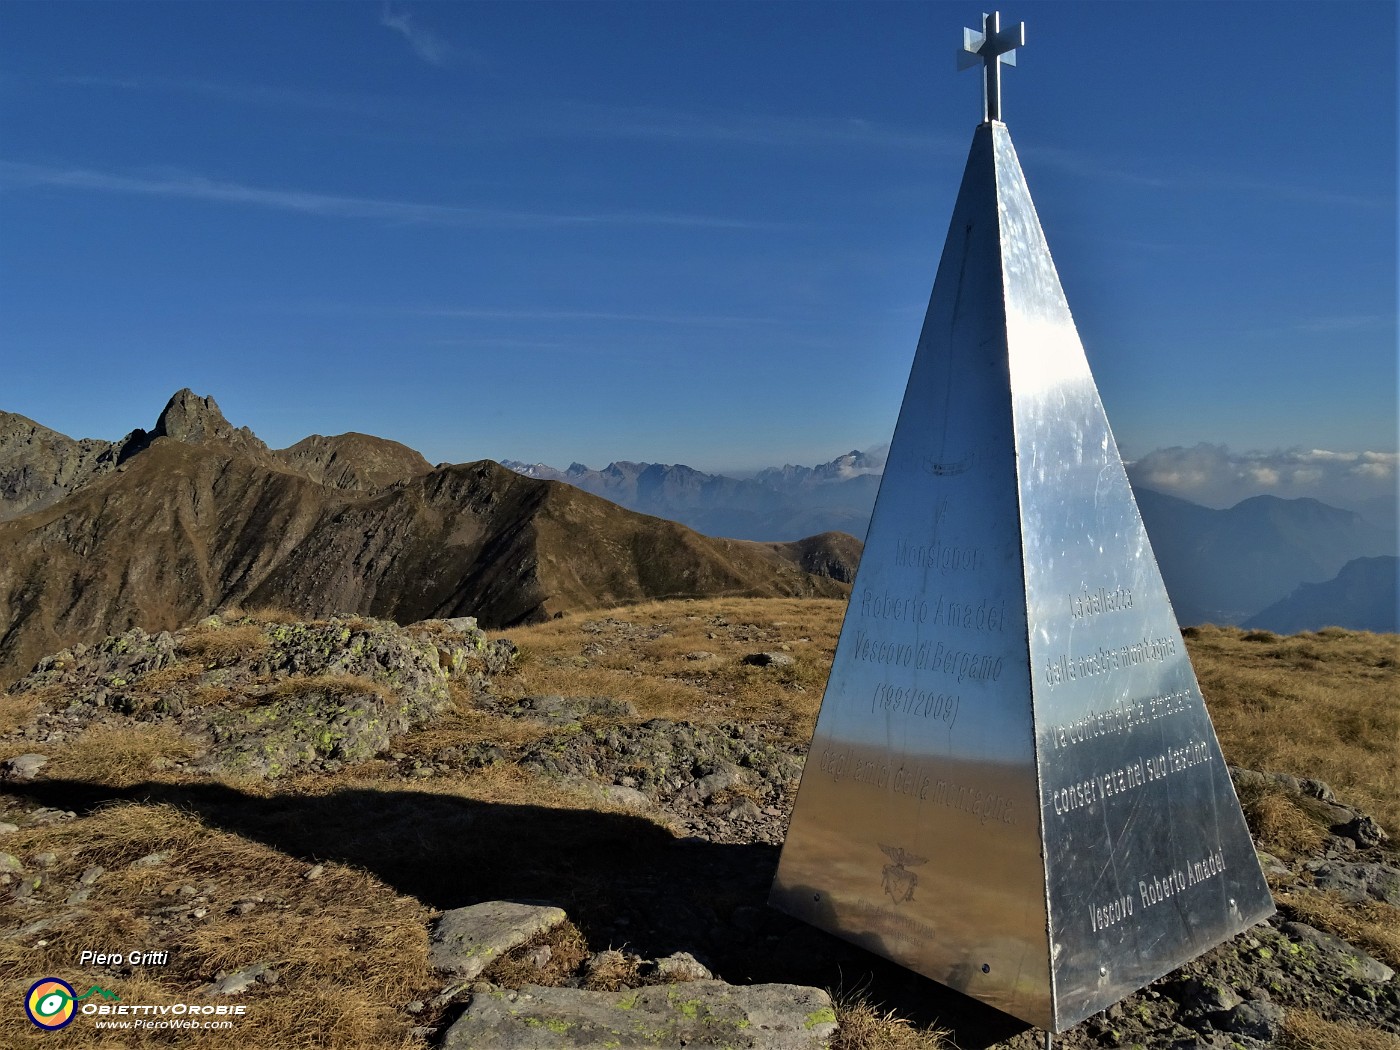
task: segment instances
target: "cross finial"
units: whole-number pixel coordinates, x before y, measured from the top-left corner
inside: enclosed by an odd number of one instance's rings
[[[984,93],[984,121],[1001,121],[1000,90],[1000,67],[1002,63],[1014,66],[1016,62],[1015,49],[1025,45],[1025,29],[1023,21],[1004,31],[1001,29],[999,12],[983,15],[983,31],[964,29],[963,48],[957,53],[959,70],[973,67],[981,61],[985,70]]]

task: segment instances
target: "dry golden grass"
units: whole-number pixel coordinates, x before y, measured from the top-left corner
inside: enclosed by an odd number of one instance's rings
[[[251,1013],[229,1032],[199,1032],[199,1046],[353,1050],[419,1047],[409,1028],[441,1020],[433,1010],[409,1016],[405,1002],[432,999],[444,982],[426,969],[428,908],[357,867],[331,863],[314,883],[305,878],[310,861],[219,827],[219,820],[170,805],[126,801],[106,806],[76,820],[12,833],[3,848],[24,859],[52,849],[62,859],[41,878],[66,887],[94,863],[107,869],[75,920],[23,941],[0,941],[0,978],[12,1001],[35,975],[51,971],[73,982],[117,987],[125,1002],[208,1001],[196,991],[221,972],[269,962],[282,979],[244,994]],[[805,739],[814,724],[845,604],[839,600],[717,599],[650,604],[583,614],[505,633],[525,651],[516,674],[497,676],[492,686],[507,698],[553,693],[631,700],[640,718],[756,722],[768,731]],[[1228,759],[1239,765],[1326,780],[1346,802],[1374,813],[1393,834],[1399,831],[1400,639],[1335,630],[1288,638],[1209,627],[1192,630],[1188,642]],[[327,773],[225,785],[249,806],[266,804],[276,820],[310,800],[374,796],[376,811],[398,821],[441,802],[433,849],[480,826],[452,814],[458,802],[566,811],[557,832],[564,857],[577,811],[621,810],[579,787],[535,777],[510,763],[407,782],[387,758]],[[220,787],[220,781],[155,770],[155,760],[189,756],[193,745],[169,731],[125,723],[98,727],[60,745],[15,741],[0,747],[0,758],[38,749],[51,757],[43,776],[122,788],[147,783],[156,798],[164,788]],[[427,728],[397,739],[393,749],[420,756],[474,744],[527,745],[559,730],[542,721],[490,714],[459,688],[451,708]],[[1400,967],[1400,910],[1381,904],[1357,906],[1325,894],[1284,894],[1280,902],[1301,920],[1339,935]],[[840,997],[838,1050],[940,1050],[948,1045],[939,1031],[924,1031],[856,996]],[[138,679],[131,691],[148,697],[192,685],[207,666],[268,643],[256,625],[198,629],[186,662]],[[1323,831],[1302,801],[1277,793],[1243,794],[1255,830],[1279,853],[1300,856],[1316,850]],[[585,945],[571,924],[547,938],[552,961],[536,970],[520,951],[500,961],[498,980],[551,983],[579,970]],[[1388,1036],[1289,1010],[1288,1046],[1399,1048]],[[81,948],[108,944],[172,948],[172,966],[124,975],[74,965]],[[72,1047],[182,1045],[183,1034],[127,1032],[105,1036],[75,1023],[61,1038]],[[209,899],[207,917],[161,926],[155,916],[185,884]],[[0,726],[27,721],[37,703],[61,707],[68,699],[60,690],[0,699]],[[54,1041],[13,1011],[0,1013],[0,1046],[42,1046]],[[290,679],[273,693],[376,690],[361,679],[334,677]],[[595,974],[589,987],[640,983],[635,956],[620,955],[615,971]],[[795,660],[789,667],[750,668],[741,657],[759,651],[785,652]],[[0,926],[16,926],[64,907],[3,909]],[[226,703],[235,695],[221,686],[193,685],[190,703]],[[720,886],[712,902],[722,915],[745,903]],[[268,898],[245,916],[231,906],[251,892]],[[168,863],[131,869],[130,862],[159,851]]]
[[[307,617],[277,606],[265,605],[248,608],[237,606],[231,606],[219,611],[220,618],[229,624],[241,620],[250,620],[267,623],[286,624],[305,621]]]
[[[201,661],[192,659],[176,663],[147,673],[136,678],[132,684],[132,689],[157,696],[198,679],[205,672]]]
[[[553,693],[569,696],[608,696],[631,700],[642,717],[662,717],[695,721],[765,720],[783,723],[795,734],[809,733],[815,722],[845,603],[834,599],[722,599],[658,602],[574,616],[504,633],[523,650],[516,677],[507,683],[511,697]],[[761,651],[783,652],[795,661],[790,666],[761,668],[742,664],[744,655]],[[615,627],[614,619],[631,627]],[[691,659],[698,652],[713,655]]]
[[[115,990],[124,1003],[210,1002],[200,989],[220,974],[258,963],[269,963],[280,977],[275,985],[258,985],[236,999],[250,1008],[230,1031],[201,1031],[195,1038],[201,1047],[366,1050],[414,1045],[403,1002],[428,996],[438,987],[427,966],[427,908],[396,894],[368,874],[340,865],[326,865],[322,879],[305,880],[306,863],[228,832],[210,830],[192,815],[165,805],[117,804],[67,824],[21,830],[10,837],[24,857],[52,848],[62,859],[43,876],[64,884],[93,863],[107,868],[75,920],[47,931],[36,945],[0,939],[0,975],[12,1000],[23,994],[25,975],[58,974],[82,990],[94,984]],[[184,1045],[188,1032],[101,1032],[84,1017],[63,1032],[63,1045],[77,1047]],[[76,965],[81,949],[162,948],[172,953],[166,967],[135,967],[131,972]],[[0,1012],[0,1046],[43,1045],[46,1038],[17,1010]],[[200,896],[188,904],[207,911],[201,919],[181,913],[161,926],[145,914],[187,900],[175,891],[181,885],[195,886]],[[244,916],[231,907],[254,888],[266,901]],[[153,867],[131,868],[132,861],[159,851],[167,860]],[[74,856],[65,854],[75,840],[84,844]]]
[[[644,983],[639,973],[640,958],[633,954],[614,949],[609,949],[601,955],[588,972],[582,986],[589,990],[616,991],[625,987],[636,987]]]
[[[37,692],[15,695],[0,692],[0,733],[9,733],[20,729],[32,721],[43,698]]]
[[[1327,837],[1326,829],[1308,815],[1296,799],[1281,792],[1259,793],[1246,790],[1240,792],[1240,801],[1249,825],[1265,849],[1283,859],[1294,859],[1311,855],[1321,847]]]
[[[1283,892],[1275,894],[1276,900],[1305,923],[1326,930],[1363,949],[1393,968],[1400,968],[1400,908],[1381,901],[1371,900],[1360,904],[1349,901],[1331,891],[1301,893]]]
[[[883,1012],[861,996],[834,995],[839,1030],[832,1044],[832,1050],[950,1050],[953,1044],[947,1041],[950,1032],[937,1029],[919,1029],[893,1011]]]
[[[510,988],[520,988],[527,984],[550,985],[561,985],[574,976],[591,954],[585,937],[572,922],[566,920],[554,929],[538,934],[522,945],[505,954],[483,972],[482,979]],[[529,957],[541,948],[549,948],[548,960],[541,966],[536,966]]]
[[[366,678],[344,674],[325,675],[295,675],[278,681],[266,695],[267,700],[289,700],[315,693],[339,696],[363,695],[377,697],[387,702],[392,700],[392,695],[387,687]]]
[[[253,623],[230,626],[199,626],[185,633],[180,643],[179,650],[182,656],[203,661],[206,666],[218,666],[237,660],[255,656],[269,648],[272,643],[261,629]]]
[[[1383,1031],[1325,1019],[1311,1011],[1303,1009],[1289,1009],[1286,1014],[1280,1046],[1286,1050],[1400,1050],[1400,1037]]]
[[[435,720],[429,727],[398,738],[395,747],[400,750],[431,755],[442,749],[474,744],[492,744],[505,747],[531,744],[557,731],[557,727],[536,720],[495,715],[487,712],[448,713],[442,720]]]
[[[1188,648],[1228,761],[1240,766],[1324,780],[1351,804],[1371,813],[1393,836],[1400,835],[1400,692],[1400,636],[1329,628],[1322,632],[1280,637],[1268,633],[1207,626],[1188,629]]]
[[[97,723],[85,730],[78,739],[59,749],[53,749],[51,760],[45,771],[45,775],[121,787],[152,779],[157,759],[189,759],[198,753],[198,746],[166,725],[138,723],[112,725]]]

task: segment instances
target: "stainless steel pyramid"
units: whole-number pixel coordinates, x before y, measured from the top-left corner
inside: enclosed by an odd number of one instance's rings
[[[1273,913],[1273,905],[1007,128],[989,119],[975,133],[772,893],[774,906],[1044,1029],[1061,1031]]]

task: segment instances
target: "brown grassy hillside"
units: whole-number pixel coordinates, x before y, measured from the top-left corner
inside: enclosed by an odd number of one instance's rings
[[[128,1001],[200,1001],[209,982],[239,968],[268,963],[278,976],[243,993],[251,1013],[235,1028],[181,1041],[167,1032],[109,1038],[77,1025],[60,1037],[38,1033],[16,1009],[0,1015],[0,1044],[10,1045],[259,1047],[370,1050],[418,1047],[453,1016],[428,965],[426,928],[435,911],[498,896],[559,901],[574,921],[550,943],[556,961],[542,971],[516,952],[487,977],[548,983],[566,980],[588,951],[622,948],[620,979],[639,980],[636,957],[702,948],[722,977],[732,981],[807,979],[805,967],[840,950],[763,907],[776,856],[775,839],[754,839],[740,812],[757,812],[779,835],[789,803],[749,780],[693,806],[683,789],[652,809],[601,798],[588,780],[549,773],[547,764],[670,719],[671,733],[800,755],[813,726],[844,606],[839,600],[727,598],[646,603],[570,616],[505,632],[521,651],[513,672],[496,675],[482,692],[454,684],[450,706],[371,760],[266,780],[211,776],[194,768],[199,741],[116,712],[65,723],[63,686],[0,699],[0,759],[40,749],[50,760],[37,781],[2,785],[0,819],[20,825],[0,843],[35,881],[25,900],[1,901],[0,980],[12,1002],[25,978],[54,972],[77,984],[116,987]],[[1400,681],[1395,637],[1333,631],[1281,639],[1211,628],[1189,631],[1187,641],[1230,762],[1324,780],[1400,833],[1400,783],[1395,767]],[[939,1047],[938,1028],[954,1027],[960,1046],[1000,1045],[1017,1030],[887,966],[843,957],[845,1050]],[[248,703],[215,682],[244,648],[262,653],[285,626],[263,613],[253,620],[181,634],[176,662],[128,685],[133,710],[154,711],[161,693],[179,689],[188,717],[201,704]],[[1400,967],[1400,908],[1348,905],[1325,894],[1287,890],[1279,898],[1286,915],[1342,936]],[[1395,1047],[1394,1035],[1339,1013],[1343,1003],[1326,987],[1305,1001],[1282,987],[1272,994],[1289,1009],[1281,1047]],[[1307,814],[1285,799],[1265,803],[1250,814],[1265,847],[1284,856],[1310,833]],[[168,966],[138,969],[76,965],[79,949],[106,944],[160,946],[173,952]],[[1107,1047],[1113,1027],[1094,1020],[1055,1040],[1058,1047]],[[1166,978],[1160,996],[1135,999],[1130,1011],[1161,1018],[1178,992]],[[533,699],[553,694],[580,705],[559,720]],[[756,650],[790,656],[792,663],[760,668],[741,659]],[[87,899],[73,903],[83,875],[102,867]],[[21,735],[43,706],[56,713],[37,732]],[[631,708],[600,706],[596,697],[626,702]]]
[[[356,613],[410,622],[434,616],[475,615],[491,627],[538,621],[560,613],[660,598],[717,595],[831,597],[846,594],[860,546],[850,537],[823,536],[793,544],[765,544],[709,538],[678,524],[631,512],[569,486],[527,478],[487,461],[429,469],[420,456],[403,446],[362,435],[309,439],[275,454],[248,431],[231,428],[211,400],[182,392],[167,406],[155,431],[110,446],[110,470],[64,473],[71,490],[24,494],[45,504],[0,523],[0,684],[17,678],[43,653],[136,626],[168,630],[228,605],[279,606],[308,617]],[[0,454],[0,476],[28,477],[34,462],[30,429],[17,424]],[[85,447],[56,435],[41,450],[45,456],[77,455]]]

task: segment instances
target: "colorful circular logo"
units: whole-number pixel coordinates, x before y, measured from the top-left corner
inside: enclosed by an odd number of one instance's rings
[[[46,1030],[59,1030],[71,1023],[75,1015],[75,989],[65,981],[55,978],[45,978],[33,984],[26,995],[26,1011],[31,1021],[37,1026]]]

